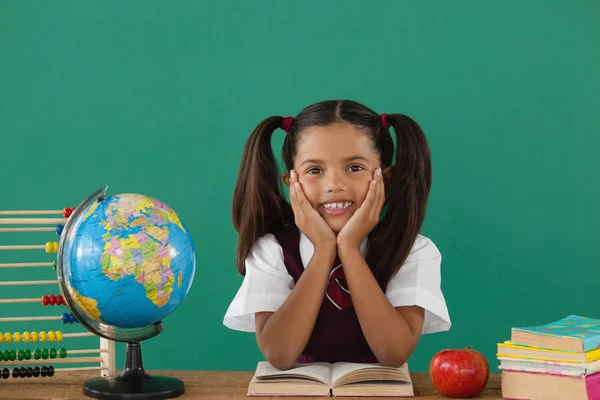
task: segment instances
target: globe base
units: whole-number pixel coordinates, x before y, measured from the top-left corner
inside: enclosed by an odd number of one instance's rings
[[[83,391],[84,395],[92,398],[118,400],[132,399],[139,400],[152,400],[167,399],[177,397],[184,393],[184,382],[176,378],[161,376],[152,376],[147,374],[143,368],[141,351],[141,347],[139,341],[131,341],[127,343],[126,360],[126,366],[122,373],[117,377],[111,378],[106,378],[100,377],[91,379],[84,382]]]
[[[120,399],[151,400],[168,399],[178,397],[184,393],[184,382],[176,378],[161,376],[149,376],[141,380],[120,380],[120,377],[114,378],[103,378],[101,377],[88,380],[84,383],[83,394],[89,397],[99,399]]]

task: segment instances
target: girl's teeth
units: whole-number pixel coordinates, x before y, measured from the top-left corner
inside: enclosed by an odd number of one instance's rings
[[[344,203],[329,203],[324,205],[325,208],[330,209],[340,209],[349,207],[352,203],[350,202],[346,202]]]

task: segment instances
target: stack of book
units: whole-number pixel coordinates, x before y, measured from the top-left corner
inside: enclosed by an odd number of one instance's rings
[[[499,343],[497,356],[500,363],[499,368],[502,372],[502,396],[509,399],[582,400],[600,400],[600,320],[573,315],[544,325],[512,328],[510,341]]]

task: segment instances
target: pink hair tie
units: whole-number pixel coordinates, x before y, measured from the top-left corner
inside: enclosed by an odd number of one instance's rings
[[[284,117],[281,125],[281,129],[286,132],[288,132],[291,127],[293,123],[293,117]]]
[[[387,129],[391,126],[387,119],[388,115],[387,113],[383,113],[382,115],[381,113],[381,121],[384,127]]]

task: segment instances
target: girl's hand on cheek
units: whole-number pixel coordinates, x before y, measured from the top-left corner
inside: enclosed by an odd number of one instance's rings
[[[374,179],[369,183],[369,187],[367,195],[364,201],[358,209],[348,221],[337,235],[337,245],[341,248],[346,248],[359,249],[362,241],[378,223],[385,198],[385,193],[382,174],[379,167],[375,172]]]
[[[304,233],[313,244],[316,249],[320,247],[333,247],[335,250],[336,242],[336,235],[327,223],[313,207],[307,199],[301,185],[298,180],[296,172],[292,169],[290,180],[290,200],[294,214],[296,226]]]

